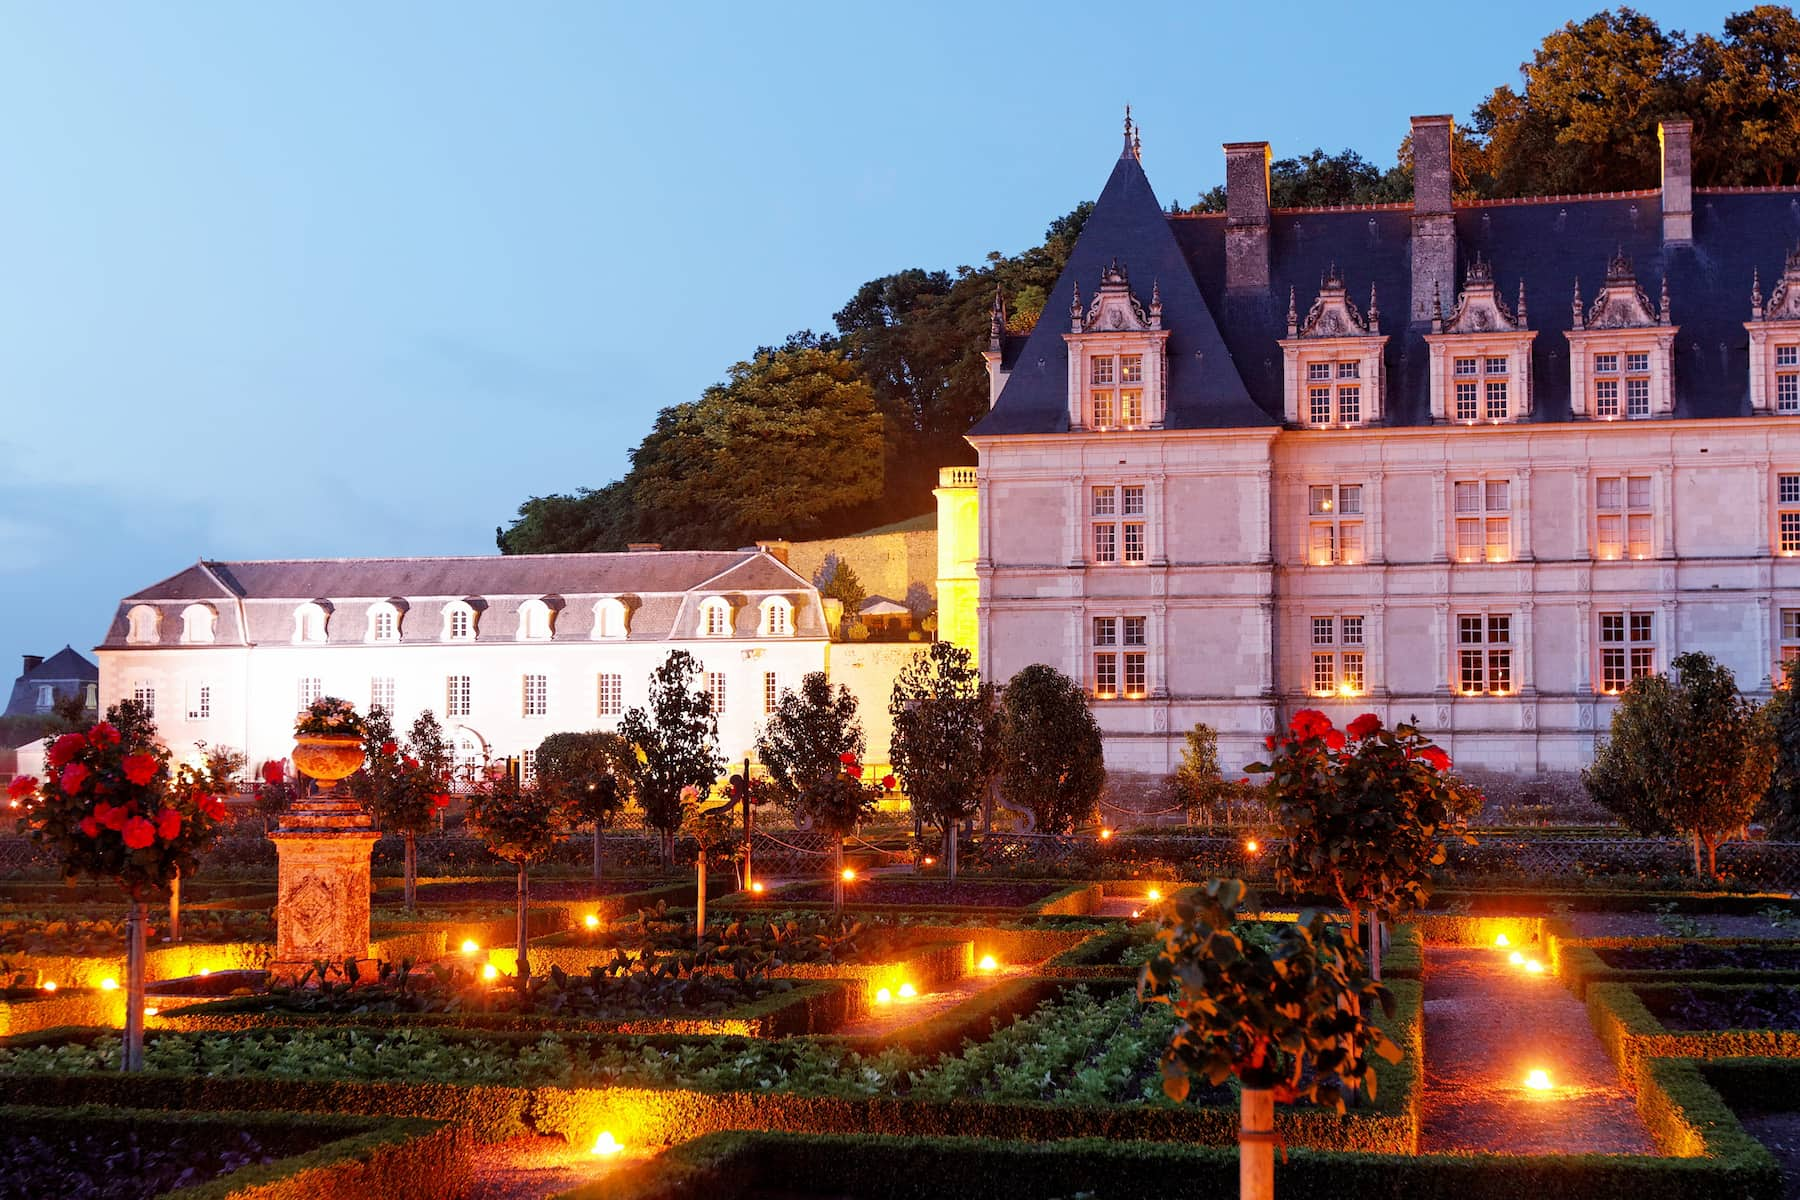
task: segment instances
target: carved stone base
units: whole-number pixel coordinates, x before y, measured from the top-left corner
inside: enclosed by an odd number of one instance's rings
[[[276,967],[298,963],[302,970],[318,961],[367,960],[369,953],[370,916],[370,863],[372,847],[378,836],[355,801],[325,795],[297,802],[284,817],[281,826],[269,837],[276,844],[279,862]]]
[[[317,960],[272,961],[268,967],[268,985],[274,987],[292,987],[316,967]],[[372,984],[378,981],[379,960],[371,958],[357,959],[358,985]],[[330,964],[341,972],[345,960],[340,956]],[[316,973],[306,981],[309,987],[317,987],[319,982]],[[333,973],[330,977],[333,983],[345,982],[345,978],[339,973]]]

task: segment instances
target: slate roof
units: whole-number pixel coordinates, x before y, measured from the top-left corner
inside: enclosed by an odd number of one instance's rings
[[[76,693],[84,684],[98,682],[98,666],[70,647],[66,646],[35,667],[16,676],[4,713],[8,715],[37,713],[37,689],[44,684],[63,685],[56,688],[58,694]]]
[[[736,610],[735,637],[755,637],[760,621],[759,603],[770,596],[783,596],[793,604],[795,637],[827,637],[822,610],[812,585],[767,553],[751,550],[459,557],[242,561],[204,561],[122,599],[102,648],[126,648],[130,609],[147,603],[160,612],[161,645],[179,644],[180,611],[193,602],[209,603],[217,614],[214,645],[292,642],[297,606],[315,600],[328,610],[327,643],[363,643],[368,632],[370,604],[385,599],[400,609],[402,642],[437,641],[446,605],[463,600],[476,610],[476,642],[515,641],[524,603],[543,598],[555,614],[553,640],[587,640],[594,627],[596,600],[619,597],[628,609],[629,640],[662,640],[685,635],[698,616],[694,606],[708,594],[728,597]]]
[[[1303,315],[1334,264],[1355,303],[1366,306],[1371,282],[1377,287],[1388,377],[1387,425],[1430,424],[1427,325],[1407,323],[1411,308],[1411,204],[1333,209],[1275,209],[1271,215],[1269,292],[1225,295],[1225,214],[1171,216],[1161,211],[1135,156],[1126,155],[1115,167],[995,408],[972,431],[973,436],[1066,431],[1065,320],[1075,283],[1091,294],[1104,263],[1117,255],[1142,293],[1159,281],[1170,340],[1169,429],[1275,425],[1283,416],[1282,350],[1290,288]],[[1571,421],[1567,332],[1576,278],[1589,304],[1598,292],[1610,257],[1620,248],[1633,259],[1638,282],[1654,303],[1666,274],[1670,297],[1677,417],[1714,418],[1749,414],[1747,321],[1754,267],[1767,294],[1800,236],[1800,189],[1695,189],[1693,244],[1663,247],[1659,191],[1468,203],[1455,209],[1459,279],[1476,254],[1491,262],[1499,293],[1510,306],[1525,281],[1533,349],[1533,422]],[[1221,339],[1228,356],[1209,353]],[[1457,298],[1442,296],[1446,316]]]

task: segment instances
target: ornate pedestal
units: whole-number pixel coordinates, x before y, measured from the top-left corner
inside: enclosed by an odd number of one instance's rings
[[[302,736],[294,756],[297,768],[320,781],[321,794],[294,803],[270,837],[278,851],[277,950],[270,974],[276,981],[291,980],[322,960],[339,966],[349,957],[366,963],[369,955],[371,850],[378,837],[356,799],[335,793],[335,782],[353,773],[363,758],[359,740]]]

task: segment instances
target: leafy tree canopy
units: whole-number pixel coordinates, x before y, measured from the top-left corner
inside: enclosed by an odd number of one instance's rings
[[[851,762],[861,761],[865,742],[857,712],[859,703],[846,686],[832,687],[824,672],[811,672],[803,676],[799,689],[783,691],[758,743],[758,754],[785,802],[799,815],[835,832],[854,828],[856,813],[839,813],[837,802],[852,797],[853,788],[836,787],[847,756]]]
[[[563,808],[572,822],[600,826],[607,825],[628,800],[635,757],[631,741],[620,734],[603,731],[557,733],[545,737],[538,747],[536,759],[536,782]]]
[[[648,708],[633,707],[624,714],[619,727],[620,734],[635,747],[631,782],[649,824],[669,837],[681,826],[684,806],[683,792],[706,794],[717,780],[725,764],[717,749],[717,723],[709,694],[695,685],[702,670],[699,661],[686,651],[675,650],[651,673]]]
[[[999,742],[998,709],[994,686],[982,682],[969,650],[940,640],[907,663],[896,678],[889,706],[893,724],[890,753],[896,771],[915,811],[940,830],[975,813],[994,774]]]
[[[1064,833],[1092,816],[1106,775],[1100,732],[1080,684],[1045,664],[1032,664],[1016,674],[1003,690],[999,757],[1001,792],[1010,806],[1034,813],[1040,831]]]

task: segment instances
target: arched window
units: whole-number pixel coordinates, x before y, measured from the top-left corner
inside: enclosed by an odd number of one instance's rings
[[[626,608],[622,601],[616,598],[609,597],[597,601],[595,605],[593,635],[594,639],[624,639],[628,633],[627,621],[628,615]]]
[[[156,643],[159,639],[160,613],[155,607],[147,605],[137,605],[128,611],[128,623],[127,642],[131,644]]]
[[[373,642],[392,642],[400,640],[400,615],[396,606],[388,601],[380,601],[370,605],[368,617],[368,641]]]
[[[476,619],[474,609],[465,601],[457,600],[446,604],[444,611],[444,628],[442,638],[446,641],[469,641],[475,639]]]
[[[296,608],[294,641],[298,643],[320,643],[327,641],[327,615],[322,606],[314,602],[308,602]]]
[[[195,603],[186,607],[181,614],[183,624],[181,641],[186,644],[205,644],[214,642],[215,632],[216,612],[208,605]]]
[[[727,601],[718,597],[711,597],[701,603],[700,610],[700,621],[699,634],[703,637],[729,637],[733,633],[731,607]]]
[[[793,606],[785,597],[771,597],[762,602],[759,636],[766,637],[790,637],[793,633]]]
[[[522,640],[549,640],[552,635],[552,612],[543,599],[527,599],[520,608],[518,637]]]

